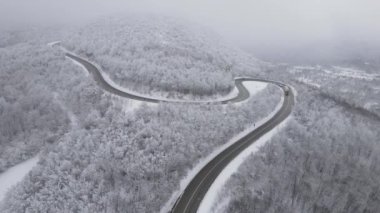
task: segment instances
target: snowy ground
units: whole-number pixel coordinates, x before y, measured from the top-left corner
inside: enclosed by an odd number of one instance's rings
[[[199,212],[210,212],[220,190],[224,184],[243,162],[246,157],[257,151],[260,146],[261,146],[275,134],[275,130],[279,129],[282,125],[281,125],[265,135],[243,152],[227,166],[225,170],[218,177],[206,195],[205,199],[202,202]],[[175,192],[165,206],[161,210],[161,212],[167,212],[171,207],[175,200],[195,175],[211,160],[226,148],[254,129],[270,119],[280,108],[283,102],[283,97],[281,101],[278,105],[273,113],[259,122],[233,138],[229,142],[215,150],[214,152],[204,159],[190,171],[188,175],[181,182],[180,191]],[[199,101],[187,100],[177,100],[169,99],[157,96],[158,97],[148,97],[165,101],[180,102],[217,102],[230,99],[238,95],[238,91],[236,87],[227,95],[216,99]],[[100,67],[96,63],[90,62],[97,67],[106,82],[113,87],[121,91],[143,97],[147,97],[146,95],[140,94],[122,87],[113,81],[108,74],[101,70]],[[264,82],[257,82],[252,81],[248,82],[243,82],[243,84],[247,89],[252,97],[267,87],[268,84]],[[131,111],[141,106],[141,102],[137,101],[133,102],[124,103],[126,112]],[[72,61],[84,69],[87,69],[73,60]],[[64,51],[75,55],[62,47],[61,47]],[[49,45],[53,46],[55,43]]]
[[[248,81],[247,82],[243,82],[243,85],[246,87],[250,94],[250,96],[252,96],[256,94],[266,88],[268,84],[264,82]]]
[[[122,87],[113,81],[108,74],[104,72],[99,69],[101,72],[101,74],[106,82],[113,87],[121,91],[138,96],[148,98],[152,98],[158,100],[170,102],[195,103],[219,102],[226,100],[232,99],[238,95],[238,90],[236,87],[229,93],[227,95],[216,98],[206,100],[202,100],[180,99],[169,99],[164,97],[159,93],[147,96],[147,95],[139,93],[136,92]],[[253,83],[251,82],[250,82],[248,83]]]
[[[321,88],[321,85],[312,81],[313,80],[304,77],[300,77],[296,79],[298,82],[303,83],[310,86],[318,89]]]
[[[250,98],[251,97],[255,95],[266,88],[268,85],[269,84],[264,82],[250,81],[246,81],[241,83],[246,87],[250,94]],[[245,101],[237,103],[239,105]],[[249,99],[245,100],[246,101]]]
[[[240,165],[244,162],[246,158],[255,153],[279,131],[284,127],[289,119],[289,116],[287,119],[273,129],[247,148],[228,164],[224,170],[218,176],[209,189],[201,203],[199,208],[197,212],[200,213],[208,213],[213,212],[217,213],[223,206],[228,206],[228,203],[222,202],[221,205],[216,205],[217,199],[219,194],[223,188],[226,183],[230,178],[238,169]],[[241,134],[240,137],[246,136],[245,134]],[[217,206],[214,208],[213,210],[213,206]]]
[[[51,42],[47,44],[49,47],[53,47],[53,46],[61,43],[61,41],[55,41]]]
[[[111,79],[111,77],[105,72],[101,69],[99,65],[95,63],[83,58],[61,46],[59,46],[60,49],[67,53],[69,53],[73,55],[89,62],[97,68],[105,81],[110,85],[115,88],[123,92],[131,94],[137,96],[148,98],[153,98],[157,100],[165,101],[170,102],[181,102],[185,103],[189,102],[194,103],[218,102],[225,101],[223,100],[228,100],[237,96],[238,94],[238,90],[235,86],[234,88],[231,92],[226,95],[217,97],[213,97],[212,99],[204,100],[191,100],[195,97],[190,97],[190,99],[186,98],[182,100],[176,99],[169,99],[162,96],[161,92],[156,92],[152,91],[153,95],[152,96],[135,92],[119,85]],[[71,59],[74,63],[75,64],[81,67],[86,71],[87,75],[88,75],[87,69],[82,65],[74,60]],[[58,44],[61,42],[55,41],[57,42],[52,42],[47,45],[51,47]]]
[[[37,157],[32,158],[17,165],[11,168],[0,174],[0,202],[4,199],[5,195],[10,188],[15,185],[22,180],[27,173],[36,165],[39,159],[38,155]]]
[[[170,212],[170,210],[174,204],[176,200],[185,189],[186,187],[199,171],[209,162],[224,150],[243,137],[252,131],[266,122],[278,112],[283,104],[284,99],[283,96],[273,112],[266,117],[251,126],[234,137],[229,141],[225,144],[217,148],[208,156],[202,160],[191,170],[190,170],[185,178],[180,181],[180,187],[179,191],[174,192],[168,202],[161,208],[160,213],[165,213]],[[266,87],[268,83],[260,82],[245,82],[243,83],[250,93],[250,97],[254,95]],[[223,187],[224,183],[220,181],[216,184],[215,183],[211,186],[217,185],[210,193],[211,187],[204,200],[206,199],[209,201],[214,201],[219,190]],[[266,137],[266,135],[271,134],[272,131],[263,136],[262,138]],[[242,159],[240,155],[236,158]],[[250,147],[247,149],[251,150],[252,148]],[[256,144],[260,141],[258,141],[253,144]],[[213,202],[209,204],[212,206]],[[207,211],[201,211],[207,213]],[[233,160],[230,164],[234,162]],[[228,169],[228,166],[225,168]],[[211,206],[209,209],[211,210]],[[245,156],[242,157],[245,158]],[[206,207],[203,208],[206,209]]]

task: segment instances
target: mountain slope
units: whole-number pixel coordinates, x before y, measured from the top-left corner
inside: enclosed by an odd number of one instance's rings
[[[163,91],[170,92],[165,96],[181,96],[188,94],[199,96],[208,96],[228,93],[233,87],[233,78],[236,74],[248,71],[252,74],[259,71],[260,62],[247,56],[223,44],[219,37],[206,29],[186,22],[157,16],[145,17],[138,17],[128,16],[121,18],[109,18],[98,21],[80,28],[78,32],[73,34],[63,41],[63,45],[73,51],[89,58],[101,66],[105,72],[109,74],[111,78],[120,85],[124,87],[147,93],[154,91]]]

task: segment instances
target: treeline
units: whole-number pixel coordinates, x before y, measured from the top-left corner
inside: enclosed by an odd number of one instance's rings
[[[118,107],[102,116],[93,117],[87,120],[87,128],[80,129],[65,135],[23,182],[13,189],[6,199],[1,212],[115,212],[158,212],[170,197],[172,192],[178,189],[180,180],[184,178],[187,172],[196,165],[199,160],[207,156],[216,148],[226,142],[253,122],[257,121],[270,113],[280,101],[281,90],[273,86],[269,87],[238,107],[232,105],[226,106],[216,105],[162,104],[157,107],[142,107],[132,114],[123,114],[122,109]]]
[[[318,92],[311,90],[304,86],[297,86],[298,93],[296,106],[293,114],[294,118],[281,133],[277,135],[255,155],[250,157],[239,169],[238,173],[229,180],[222,193],[220,200],[230,198],[229,204],[223,212],[324,212],[377,212],[380,208],[379,188],[380,184],[380,148],[379,144],[380,134],[378,130],[379,123],[377,119],[356,114],[351,110],[338,105],[333,101],[324,98]]]
[[[182,21],[159,17],[136,17],[128,16],[123,18],[108,18],[83,27],[64,40],[63,45],[74,52],[93,61],[101,66],[104,71],[110,75],[111,79],[123,87],[150,94],[154,91],[165,91],[160,95],[179,96],[188,94],[200,96],[220,95],[227,94],[233,87],[233,77],[243,75],[254,75],[259,72],[260,62],[238,51],[223,45],[217,35],[208,32],[204,29]]]

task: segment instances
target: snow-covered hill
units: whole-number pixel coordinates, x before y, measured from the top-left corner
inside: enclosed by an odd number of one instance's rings
[[[63,45],[72,51],[90,59],[101,66],[110,77],[121,86],[147,93],[161,91],[170,92],[165,96],[182,96],[186,94],[201,96],[207,96],[221,94],[226,94],[233,88],[233,77],[237,74],[245,73],[258,74],[261,62],[237,50],[226,45],[218,36],[207,29],[181,20],[156,16],[142,17],[127,16],[122,18],[109,18],[100,20],[81,28],[63,41]]]
[[[131,90],[147,93],[154,89],[164,96],[182,96],[186,93],[201,96],[219,96],[228,92],[233,84],[233,77],[239,75],[256,77],[259,73],[260,62],[218,42],[214,35],[199,33],[200,31],[166,18],[154,20],[136,18],[132,19],[103,19],[78,31],[72,29],[24,31],[13,32],[4,37],[0,44],[5,48],[0,48],[0,117],[1,133],[0,168],[4,170],[39,153],[39,162],[23,180],[6,194],[0,208],[0,212],[125,212],[158,212],[170,199],[174,192],[180,189],[181,180],[203,159],[238,133],[272,112],[280,101],[281,90],[273,86],[267,86],[252,98],[238,105],[200,104],[176,104],[140,105],[132,110],[127,110],[129,100],[122,99],[104,91],[78,66],[67,59],[59,48],[46,45],[50,41],[61,40],[63,46],[100,64],[113,80]]]

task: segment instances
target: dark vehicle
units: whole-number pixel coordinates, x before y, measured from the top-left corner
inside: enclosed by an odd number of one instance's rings
[[[288,96],[289,94],[289,90],[290,90],[288,86],[284,86],[284,90],[285,96]]]

